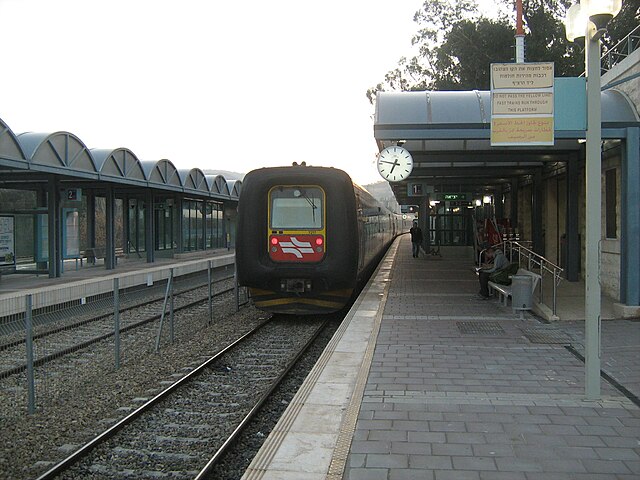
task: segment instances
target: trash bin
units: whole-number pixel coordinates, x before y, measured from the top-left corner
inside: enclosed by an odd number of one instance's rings
[[[512,307],[514,311],[518,311],[529,310],[532,308],[532,277],[529,275],[514,275],[511,277],[512,281],[511,285],[512,291]]]

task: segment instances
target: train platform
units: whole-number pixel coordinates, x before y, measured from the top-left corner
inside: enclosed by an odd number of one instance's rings
[[[371,480],[472,480],[640,479],[640,321],[611,319],[602,323],[602,368],[608,379],[602,379],[600,399],[585,399],[583,352],[584,319],[567,320],[550,324],[527,312],[523,319],[496,300],[478,300],[478,282],[467,259],[444,253],[442,257],[412,259],[408,236],[398,238],[246,472],[243,479],[314,480],[326,479]]]
[[[231,268],[235,262],[235,252],[225,249],[220,249],[181,254],[174,257],[158,258],[153,263],[149,263],[143,258],[138,258],[132,255],[128,258],[120,259],[116,268],[111,270],[104,269],[104,260],[100,259],[94,264],[80,263],[74,260],[66,260],[63,275],[56,278],[50,278],[45,274],[27,274],[19,273],[2,275],[0,282],[0,317],[19,314],[25,310],[25,294],[32,294],[34,308],[42,308],[67,302],[72,302],[113,291],[113,279],[118,277],[120,288],[128,288],[140,285],[149,285],[167,279],[172,268],[175,276],[206,270],[210,261],[212,268],[227,267]]]

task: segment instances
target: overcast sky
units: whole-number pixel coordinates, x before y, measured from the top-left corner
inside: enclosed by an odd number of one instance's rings
[[[365,97],[366,89],[378,83],[403,55],[411,55],[410,39],[418,29],[412,18],[423,0],[230,0],[0,0],[0,30],[4,39],[0,116],[16,134],[28,131],[42,132],[71,131],[90,148],[128,147],[142,160],[170,159],[178,168],[198,168],[244,172],[263,166],[288,165],[294,161],[343,168],[360,184],[380,180],[374,163],[377,150],[373,135],[373,108]]]

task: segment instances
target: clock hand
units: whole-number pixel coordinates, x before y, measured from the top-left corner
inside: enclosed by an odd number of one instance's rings
[[[395,167],[399,165],[399,163],[396,158],[393,163],[393,165],[390,171],[391,174],[395,168]]]

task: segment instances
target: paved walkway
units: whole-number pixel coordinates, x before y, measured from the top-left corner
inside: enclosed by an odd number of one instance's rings
[[[495,300],[476,300],[478,284],[467,261],[448,257],[441,260],[412,259],[407,239],[403,239],[391,274],[391,283],[344,477],[350,480],[456,479],[524,479],[640,479],[640,409],[608,382],[602,382],[602,398],[598,401],[584,400],[584,364],[563,345],[570,342],[580,352],[583,335],[583,322],[544,325],[530,315],[521,321]],[[639,396],[640,322],[614,321],[603,325],[603,367]]]

